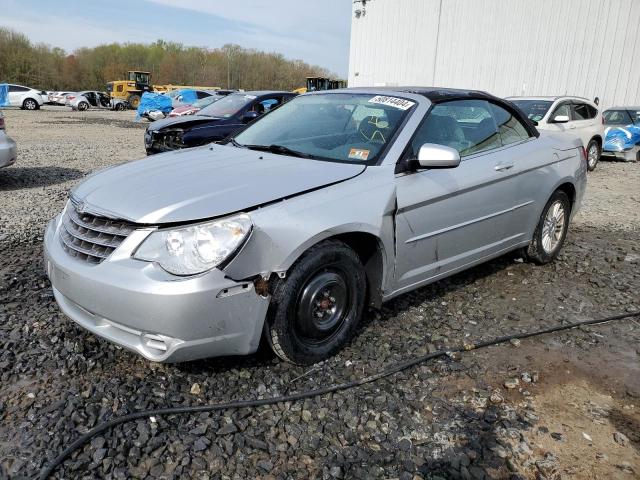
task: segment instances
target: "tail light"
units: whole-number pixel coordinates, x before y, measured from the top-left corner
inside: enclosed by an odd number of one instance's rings
[[[69,100],[74,100],[75,98],[75,96],[67,96],[66,99]]]

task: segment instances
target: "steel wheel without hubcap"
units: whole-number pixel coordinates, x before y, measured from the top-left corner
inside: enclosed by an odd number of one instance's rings
[[[276,281],[271,285],[272,296],[265,326],[265,335],[274,352],[282,359],[299,364],[311,364],[326,359],[341,349],[352,337],[364,310],[367,293],[366,275],[359,257],[354,250],[339,240],[325,240],[307,250],[288,271],[285,278]]]
[[[551,254],[562,241],[566,215],[564,206],[562,202],[556,200],[550,207],[545,218],[542,233],[542,246],[546,253]]]
[[[349,297],[349,289],[343,275],[338,271],[324,271],[316,274],[309,280],[302,291],[298,300],[297,311],[297,320],[295,324],[295,333],[304,343],[321,344],[331,340],[334,334],[339,331],[348,313]]]

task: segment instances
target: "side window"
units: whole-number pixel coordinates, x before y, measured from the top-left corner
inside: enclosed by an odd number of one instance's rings
[[[260,114],[269,112],[273,108],[274,108],[280,104],[280,101],[276,98],[268,98],[262,100],[258,102],[253,106],[251,110],[258,112]]]
[[[588,114],[589,114],[588,118],[591,119],[596,117],[598,113],[598,110],[594,107],[590,105],[587,105]]]
[[[434,106],[416,132],[411,144],[413,158],[417,157],[420,147],[427,142],[447,146],[458,150],[461,156],[466,156],[501,147],[500,136],[492,110],[492,106],[489,102],[482,100],[459,100],[438,104]]]
[[[9,85],[8,91],[11,92],[25,92],[30,90],[28,88],[16,85]]]
[[[588,105],[581,103],[575,103],[572,105],[573,115],[573,120],[586,120],[593,117],[590,117],[588,109]]]
[[[197,99],[201,99],[210,96],[210,94],[206,92],[201,91],[197,91],[196,94]]]
[[[530,137],[530,136],[526,128],[520,121],[520,120],[507,110],[497,105],[492,104],[492,109],[496,122],[502,145],[508,145],[526,140]]]
[[[571,120],[571,108],[569,103],[565,103],[560,105],[554,110],[554,111],[550,117],[549,117],[552,123],[553,122],[555,117],[560,116],[566,116],[570,118]]]
[[[116,90],[118,92],[122,92],[124,91],[124,87],[121,83],[120,85],[117,85]]]

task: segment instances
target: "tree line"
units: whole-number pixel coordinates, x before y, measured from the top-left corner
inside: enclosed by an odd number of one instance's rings
[[[44,44],[33,44],[24,34],[0,26],[0,83],[15,83],[45,90],[104,90],[108,81],[126,79],[127,70],[141,70],[151,72],[151,84],[195,85],[250,90],[268,89],[289,90],[304,86],[308,76],[333,76],[326,69],[297,60],[291,60],[278,53],[269,53],[230,44],[214,49],[190,46],[159,40],[151,44],[133,43],[115,43],[89,48],[80,48],[69,54],[62,49]]]

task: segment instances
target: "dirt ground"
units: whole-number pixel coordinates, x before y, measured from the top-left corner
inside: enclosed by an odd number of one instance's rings
[[[39,112],[5,111],[9,135],[17,141],[20,153],[16,164],[0,172],[0,477],[30,478],[76,437],[105,419],[145,408],[201,404],[290,393],[362,377],[408,357],[499,336],[640,309],[640,164],[601,162],[591,174],[583,209],[575,219],[563,252],[555,263],[539,268],[512,254],[388,302],[380,311],[369,311],[356,339],[337,356],[310,369],[279,362],[265,347],[250,357],[214,359],[179,365],[155,365],[84,332],[58,311],[41,263],[41,244],[45,223],[62,209],[69,189],[95,170],[143,156],[143,124],[133,123],[133,112],[72,112],[64,108],[46,107]],[[640,479],[640,319],[634,318],[491,347],[428,363],[366,387],[300,402],[214,414],[161,417],[133,422],[104,433],[78,452],[56,471],[57,478],[193,478],[206,479],[375,478],[411,480],[447,478]]]

